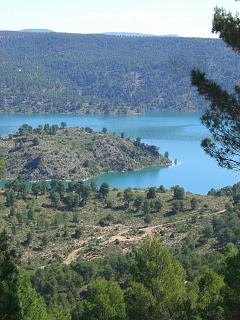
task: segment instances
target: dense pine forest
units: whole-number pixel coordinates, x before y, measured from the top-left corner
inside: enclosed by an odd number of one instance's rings
[[[217,79],[224,88],[232,90],[239,80],[239,71],[240,63],[237,55],[220,40],[212,39],[184,38],[176,37],[128,37],[101,35],[85,35],[50,33],[0,32],[0,111],[14,112],[81,113],[137,113],[149,109],[173,111],[202,111],[206,106],[204,100],[197,95],[196,89],[191,87],[189,75],[192,68],[197,67],[206,72],[211,79]]]

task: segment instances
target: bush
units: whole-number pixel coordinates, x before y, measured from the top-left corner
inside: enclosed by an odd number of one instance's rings
[[[82,233],[82,229],[79,227],[78,226],[75,230],[75,232],[73,236],[75,239],[79,239],[81,237]]]

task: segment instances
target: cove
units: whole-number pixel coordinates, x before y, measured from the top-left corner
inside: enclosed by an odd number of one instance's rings
[[[207,136],[208,132],[201,123],[200,118],[200,114],[184,113],[172,113],[148,112],[142,115],[127,116],[127,115],[116,116],[106,115],[85,115],[81,116],[75,115],[32,115],[0,114],[0,134],[5,135],[14,133],[24,122],[34,127],[44,123],[55,124],[59,124],[64,121],[70,127],[90,127],[99,132],[104,126],[110,131],[120,135],[123,131],[126,137],[134,138],[141,137],[143,142],[160,147],[160,152],[168,151],[171,159],[178,159],[178,165],[166,168],[155,167],[133,172],[124,172],[108,173],[95,178],[94,180],[99,185],[103,182],[108,182],[111,187],[122,188],[130,187],[135,188],[140,188],[163,185],[167,188],[178,184],[184,187],[185,189],[194,193],[205,194],[212,188],[219,188],[236,183],[240,180],[238,174],[219,167],[215,160],[206,155],[200,146],[201,139]]]

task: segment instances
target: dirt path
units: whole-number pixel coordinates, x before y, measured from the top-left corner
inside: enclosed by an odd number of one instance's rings
[[[114,241],[126,242],[130,243],[131,242],[135,242],[140,241],[145,237],[154,233],[156,229],[161,228],[165,228],[163,229],[167,228],[162,225],[164,224],[148,227],[139,227],[138,230],[144,232],[141,234],[133,235],[129,235],[129,233],[131,229],[130,227],[121,229],[118,233],[110,237],[106,234],[101,235],[96,239],[100,240],[106,238],[107,238],[102,244],[102,245],[106,245],[116,242]],[[87,241],[91,239],[89,238],[83,241],[79,241],[77,244],[78,248],[77,248],[70,252],[66,258],[64,259],[63,264],[68,265],[69,265],[76,260],[83,247],[87,242]],[[109,231],[113,232],[112,231],[111,228]],[[123,248],[123,252],[125,249],[127,248]]]
[[[99,240],[107,239],[101,243],[103,245],[107,245],[116,242],[116,241],[129,243],[141,241],[144,237],[153,235],[157,229],[165,230],[172,226],[172,225],[181,223],[186,222],[189,218],[185,219],[182,219],[172,222],[157,225],[148,227],[141,226],[137,227],[138,231],[143,233],[142,234],[130,235],[131,227],[125,227],[120,229],[117,234],[111,236],[105,233],[99,235],[97,238]],[[62,264],[69,265],[76,260],[80,253],[83,247],[92,237],[88,237],[87,239],[80,241],[76,242],[77,248],[70,252],[64,260]],[[208,212],[200,217],[205,217],[225,213],[227,209],[223,209],[216,212],[210,213]],[[111,228],[107,230],[108,233],[112,233],[113,229]],[[124,253],[128,249],[126,247],[122,249]]]
[[[78,243],[78,247],[79,245],[81,246],[71,252],[70,253],[63,262],[63,264],[68,265],[69,265],[73,262],[76,261],[77,258],[82,248],[85,243],[85,241],[79,241]]]

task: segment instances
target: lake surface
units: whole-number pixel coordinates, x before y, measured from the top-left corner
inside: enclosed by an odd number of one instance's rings
[[[167,188],[177,184],[181,185],[187,190],[196,193],[205,194],[212,188],[219,188],[236,183],[240,180],[239,174],[220,168],[215,161],[205,154],[200,145],[201,139],[209,133],[201,123],[199,114],[168,113],[154,112],[149,112],[143,115],[129,116],[101,116],[87,115],[83,116],[65,115],[22,115],[0,114],[0,134],[5,135],[15,132],[24,122],[35,127],[41,124],[60,124],[63,120],[70,127],[90,127],[99,132],[105,126],[109,131],[119,133],[124,132],[126,137],[134,138],[141,137],[143,142],[160,147],[160,152],[168,151],[171,159],[178,159],[178,165],[167,168],[151,168],[139,171],[122,173],[121,172],[105,174],[94,179],[98,185],[105,181],[112,187],[122,188],[131,187],[136,187],[140,188],[163,185]]]

